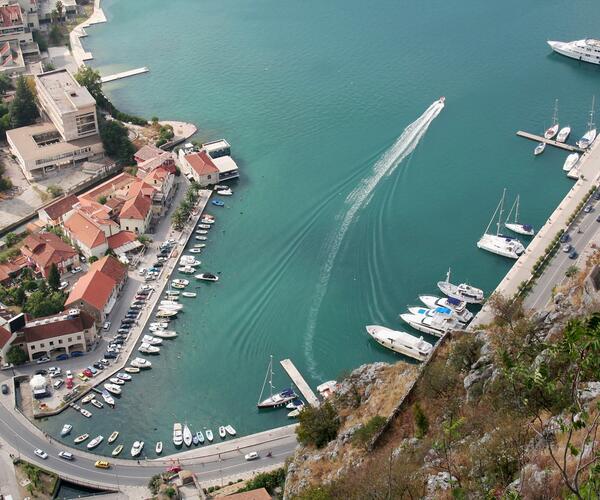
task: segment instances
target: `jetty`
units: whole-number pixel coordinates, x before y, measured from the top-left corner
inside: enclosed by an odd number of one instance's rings
[[[309,405],[316,406],[320,405],[319,400],[303,377],[290,359],[285,359],[280,361],[280,363],[286,372],[306,400]]]
[[[114,74],[101,77],[101,82],[106,83],[125,78],[129,77],[148,72],[150,70],[146,67],[138,68]]]
[[[583,150],[575,146],[549,139],[546,139],[545,137],[523,131],[517,131],[516,134],[517,136],[537,142],[545,143],[552,146],[571,152],[581,153]]]

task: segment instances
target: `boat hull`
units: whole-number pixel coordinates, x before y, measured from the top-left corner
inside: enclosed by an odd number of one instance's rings
[[[533,236],[535,232],[533,228],[529,229],[527,228],[531,226],[529,226],[523,225],[525,224],[513,223],[505,223],[505,227],[510,230],[514,232],[522,235]]]
[[[379,327],[375,325],[371,325],[366,327],[367,332],[372,339],[380,345],[392,351],[406,356],[419,361],[424,361],[428,356],[432,349],[432,345],[427,343],[423,342],[424,347],[427,347],[428,351],[427,353],[415,349],[403,344],[402,340],[403,336],[412,337],[410,334],[403,332],[397,332],[383,327]]]
[[[496,235],[485,234],[477,243],[477,247],[481,249],[507,258],[518,259],[524,251],[523,245],[517,240]]]

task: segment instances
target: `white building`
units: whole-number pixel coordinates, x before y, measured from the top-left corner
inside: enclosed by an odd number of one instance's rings
[[[188,144],[178,151],[178,155],[182,170],[187,177],[192,179],[203,187],[218,184],[221,182],[239,177],[239,170],[237,165],[230,155],[230,147],[226,140],[222,140],[204,144],[202,148],[198,151],[188,147]]]

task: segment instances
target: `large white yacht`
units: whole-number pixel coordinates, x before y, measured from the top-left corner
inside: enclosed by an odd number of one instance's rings
[[[401,331],[395,331],[385,327],[376,325],[367,325],[366,329],[369,335],[378,343],[384,347],[417,360],[424,361],[430,353],[433,347],[431,344],[422,339]]]
[[[483,302],[484,298],[484,294],[482,290],[467,284],[463,283],[456,285],[450,282],[451,269],[449,269],[447,273],[445,281],[439,281],[437,284],[438,288],[447,296],[453,298],[463,301],[467,303],[476,304]]]
[[[466,308],[467,304],[465,301],[450,297],[440,297],[429,295],[421,295],[417,298],[422,302],[430,309],[438,307],[445,307],[453,310],[456,318],[460,321],[466,323],[470,321],[473,318],[473,314]]]
[[[477,247],[492,253],[509,258],[518,259],[525,249],[522,243],[518,239],[500,234],[499,231],[502,218],[505,193],[504,189],[502,197],[484,233],[477,243]],[[496,234],[488,233],[490,227],[494,220],[497,213],[499,213],[497,224]]]
[[[417,315],[409,313],[404,314],[400,314],[400,318],[416,330],[439,337],[443,337],[447,333],[452,330],[459,330],[465,327],[450,317],[445,317],[441,315],[431,316],[421,315]]]
[[[552,41],[547,42],[550,47],[556,52],[562,55],[582,61],[594,64],[600,64],[600,40],[590,38],[568,42]]]

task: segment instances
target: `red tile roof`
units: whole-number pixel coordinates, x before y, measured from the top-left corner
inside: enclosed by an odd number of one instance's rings
[[[81,195],[78,198],[96,201],[102,196],[106,196],[108,197],[117,191],[122,190],[126,191],[129,187],[136,179],[135,177],[127,173],[124,172],[116,176],[101,184],[89,191]]]
[[[42,209],[48,215],[51,220],[58,220],[62,216],[72,209],[75,204],[78,203],[78,198],[74,195],[69,195],[58,200],[54,202]]]
[[[219,172],[218,168],[214,164],[212,160],[205,150],[188,154],[184,157],[188,162],[194,171],[200,175],[205,175]]]
[[[100,228],[98,223],[93,221],[92,218],[86,215],[78,209],[64,224],[65,229],[71,234],[72,238],[80,242],[87,247],[91,249],[96,247],[106,242],[106,237],[104,231]]]
[[[120,232],[108,238],[108,244],[110,249],[114,250],[128,243],[134,242],[137,238],[136,234],[130,231],[120,231]]]
[[[83,332],[85,330],[90,329],[94,324],[94,318],[84,311],[80,310],[79,316],[68,316],[65,312],[55,315],[33,320],[33,327],[29,322],[23,329],[26,342],[34,342],[51,338]],[[45,324],[41,324],[42,320],[46,320]]]
[[[99,271],[113,279],[116,283],[120,283],[127,275],[127,267],[115,258],[111,256],[106,256],[90,265],[89,270],[92,271]]]
[[[119,219],[130,219],[145,220],[151,208],[152,202],[151,198],[140,192],[135,196],[127,200],[123,206],[119,215]]]
[[[164,151],[154,146],[150,145],[145,145],[134,154],[134,158],[138,164],[146,161],[151,160],[161,155]]]
[[[21,248],[21,253],[35,263],[39,268],[45,272],[53,263],[57,265],[72,258],[76,255],[76,251],[55,234],[50,232],[32,234],[26,237]]]
[[[8,4],[10,5],[0,6],[0,24],[4,27],[8,27],[19,24],[23,24],[23,21],[21,13],[21,7],[17,4]]]
[[[0,349],[4,347],[11,338],[12,334],[7,330],[4,327],[0,326]]]
[[[105,308],[116,285],[115,281],[110,277],[100,271],[96,270],[87,273],[79,279],[71,291],[65,303],[65,308],[72,306],[77,306],[81,300],[90,305],[99,312]]]

